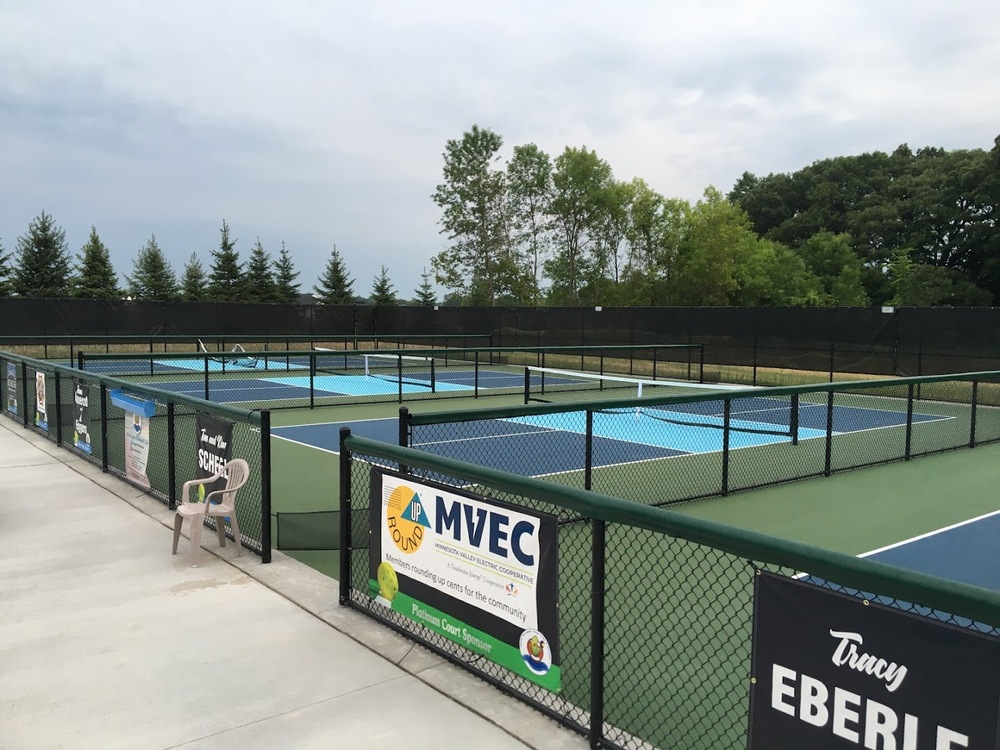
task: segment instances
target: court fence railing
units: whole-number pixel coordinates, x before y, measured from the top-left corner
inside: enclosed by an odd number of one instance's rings
[[[204,448],[199,423],[233,427],[230,445],[207,449],[211,454],[246,459],[250,467],[250,478],[237,495],[238,520],[242,545],[260,556],[265,563],[271,561],[271,483],[270,412],[240,409],[165,391],[146,384],[140,384],[0,350],[0,411],[3,415],[149,494],[172,509],[180,502],[183,482],[197,478],[199,454]],[[220,465],[204,458],[205,469]],[[215,519],[207,519],[206,525],[215,530]]]
[[[572,367],[597,374],[617,374],[659,378],[677,377],[694,382],[704,381],[704,347],[699,344],[511,347],[448,347],[424,348],[419,343],[407,349],[355,349],[351,347],[317,350],[290,350],[146,352],[76,352],[76,369],[123,378],[143,377],[150,385],[169,383],[203,399],[278,409],[409,401],[522,394],[524,365]],[[396,388],[364,389],[354,394],[346,381],[318,380],[325,375],[365,374],[371,359],[380,358],[378,377],[395,382]],[[455,371],[461,372],[461,383],[437,385]],[[514,375],[506,386],[495,385],[500,372]],[[295,383],[286,381],[269,383],[261,379],[276,377],[295,378]],[[346,385],[345,391],[335,391],[337,385]],[[252,368],[240,363],[253,360]]]
[[[546,481],[604,493],[650,505],[663,506],[870,466],[1000,441],[1000,371],[765,388],[743,388],[653,397],[571,401],[418,413],[404,406],[399,411],[399,444],[518,474],[546,477]]]
[[[506,472],[352,435],[346,427],[341,433],[340,476],[340,603],[362,612],[590,739],[590,747],[728,749],[747,748],[749,699],[754,677],[751,668],[755,578],[765,571],[786,579],[795,578],[870,603],[885,605],[924,620],[946,623],[979,634],[1000,635],[1000,593],[712,522],[594,492]],[[562,687],[555,693],[377,602],[371,585],[370,528],[373,468],[401,471],[411,479],[459,487],[522,508],[554,514],[558,519],[558,630]]]

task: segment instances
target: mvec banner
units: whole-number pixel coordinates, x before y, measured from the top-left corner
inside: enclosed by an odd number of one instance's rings
[[[34,422],[35,426],[43,430],[48,430],[47,409],[46,374],[40,371],[36,371],[35,376],[35,380],[36,410]]]
[[[232,457],[232,445],[233,423],[216,418],[199,411],[196,415],[196,479],[203,479],[218,474],[224,474],[228,462]],[[199,484],[198,493],[198,501],[203,501],[208,493],[225,488],[226,480],[224,477],[212,482]]]
[[[557,605],[557,517],[501,502],[452,487],[373,467],[371,473],[370,593],[376,602],[554,692],[561,689]]]
[[[867,748],[874,750],[950,750],[978,748],[994,750],[998,746],[998,707],[1000,703],[1000,638],[827,589],[808,582],[761,572],[756,575],[749,750],[781,750]]]
[[[8,362],[7,365],[6,375],[7,393],[7,400],[6,407],[8,412],[14,415],[18,415],[17,388],[17,367],[15,363]]]

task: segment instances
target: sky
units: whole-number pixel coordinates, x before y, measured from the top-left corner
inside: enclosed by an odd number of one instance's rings
[[[989,149],[1000,132],[1000,3],[995,0],[634,0],[350,2],[315,0],[0,0],[0,245],[9,253],[42,209],[53,215],[76,254],[95,225],[120,274],[131,273],[134,256],[153,233],[178,275],[194,252],[208,269],[225,219],[244,261],[256,238],[275,256],[284,242],[309,292],[336,246],[360,295],[368,295],[383,264],[399,296],[412,298],[431,259],[447,245],[431,195],[441,178],[445,144],[477,124],[501,134],[505,159],[515,145],[534,143],[554,157],[568,146],[590,148],[609,163],[619,181],[640,177],[663,195],[696,201],[710,184],[727,193],[742,173],[791,172],[828,157],[892,150],[897,146]]]

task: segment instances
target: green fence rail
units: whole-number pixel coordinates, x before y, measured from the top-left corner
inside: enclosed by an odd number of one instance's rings
[[[354,436],[345,430],[341,436],[341,601],[409,637],[587,737],[592,747],[734,749],[747,747],[749,703],[754,677],[751,668],[755,579],[764,571],[786,578],[806,579],[815,587],[836,591],[858,600],[899,610],[926,622],[947,623],[968,632],[995,637],[1000,633],[1000,593],[678,514],[671,511]],[[548,690],[377,601],[370,585],[370,508],[372,468],[404,469],[413,480],[474,489],[476,493],[523,508],[548,512],[558,516],[558,620],[562,684],[558,693]]]
[[[202,445],[198,419],[212,418],[233,425],[229,455],[248,460],[252,475],[238,495],[238,521],[243,545],[260,555],[265,563],[271,560],[271,508],[270,412],[241,409],[162,390],[149,386],[0,351],[0,413],[127,481],[173,508],[177,504],[183,483],[197,476],[198,455]],[[206,522],[214,530],[214,519]]]

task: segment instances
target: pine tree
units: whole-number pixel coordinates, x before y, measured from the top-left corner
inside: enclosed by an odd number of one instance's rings
[[[180,290],[181,298],[185,301],[201,301],[206,298],[207,290],[207,284],[205,271],[196,253],[192,253],[191,257],[184,267],[180,284]]]
[[[52,217],[43,211],[40,215],[30,222],[27,234],[18,238],[18,264],[13,274],[12,289],[19,297],[47,297],[54,298],[66,296],[69,290],[70,256],[65,238],[65,231],[56,225]]]
[[[415,300],[418,305],[425,306],[432,306],[437,304],[437,299],[430,281],[431,275],[425,267],[421,276],[421,284],[417,287]]]
[[[247,300],[257,302],[275,302],[275,282],[271,267],[272,266],[270,256],[265,251],[258,237],[249,256],[244,280],[247,290]]]
[[[298,302],[299,292],[299,284],[295,283],[295,279],[299,276],[299,272],[294,270],[294,266],[290,255],[286,249],[283,241],[278,259],[274,263],[274,270],[273,277],[275,282],[274,301],[286,304],[293,304]]]
[[[130,296],[137,300],[175,300],[178,296],[178,286],[175,274],[156,241],[154,234],[138,252],[133,262],[133,274],[127,278]]]
[[[119,299],[122,295],[117,276],[112,264],[108,249],[99,238],[96,227],[92,226],[88,240],[77,257],[76,273],[72,279],[72,291],[74,297],[92,299]]]
[[[8,263],[10,256],[4,252],[2,244],[0,244],[0,299],[7,297],[10,293],[10,283],[8,279],[11,272]]]
[[[242,264],[239,258],[239,253],[235,248],[236,240],[230,240],[228,224],[223,220],[219,250],[212,250],[212,263],[208,278],[208,298],[213,301],[239,301],[245,298],[245,286],[242,276]]]
[[[348,275],[344,262],[335,245],[334,245],[324,273],[319,278],[320,285],[314,287],[317,296],[322,304],[333,305],[345,305],[353,303],[353,282]]]
[[[382,265],[380,275],[375,278],[373,286],[372,300],[375,305],[393,305],[398,304],[398,299],[391,282],[388,277],[388,270],[386,266]]]

